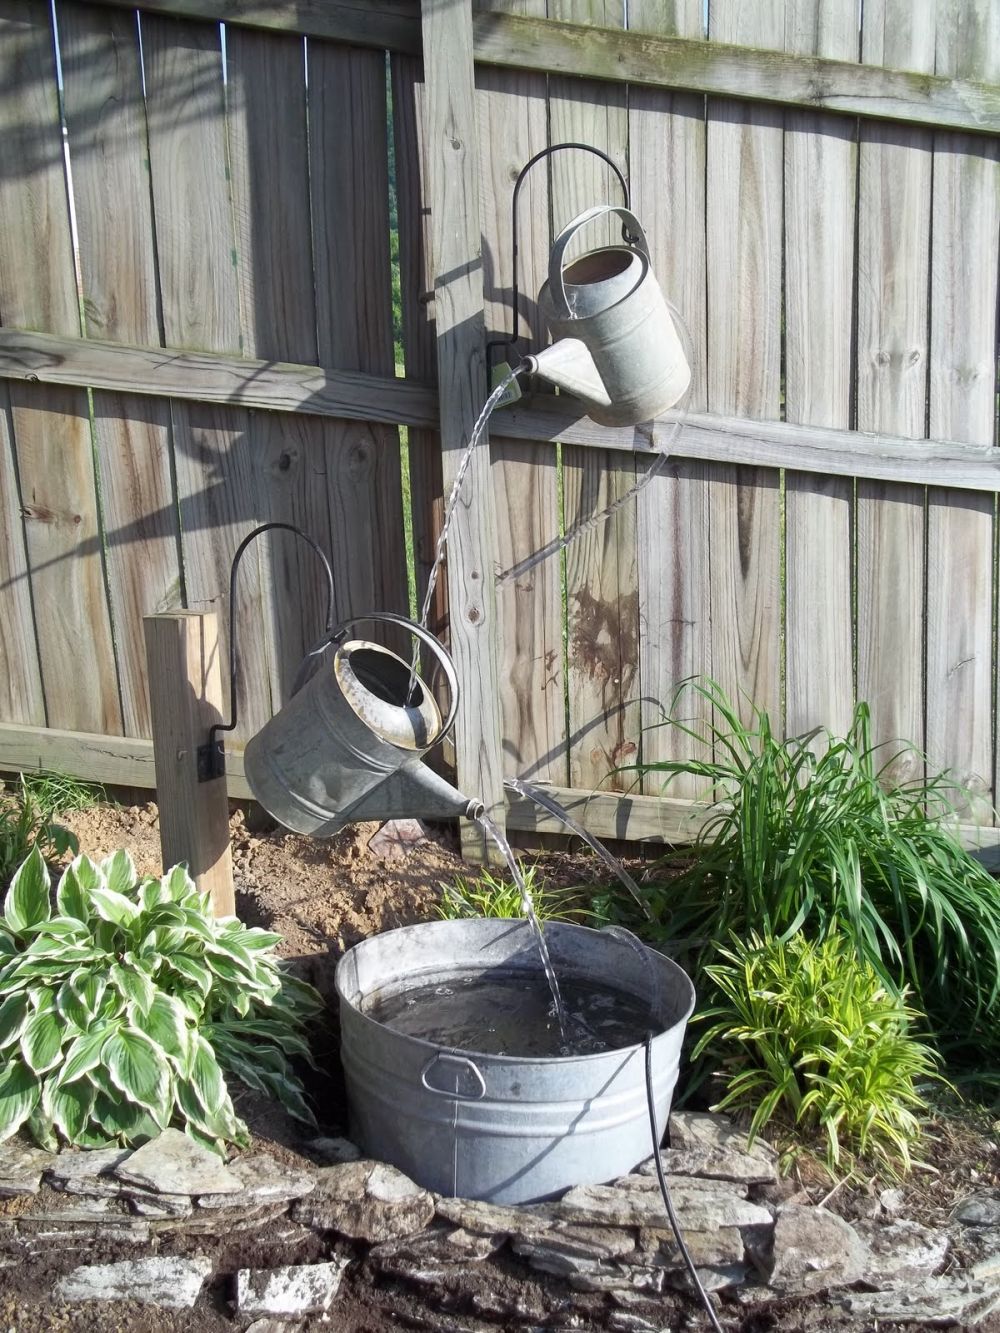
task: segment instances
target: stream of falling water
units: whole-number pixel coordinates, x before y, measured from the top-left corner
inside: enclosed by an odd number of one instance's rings
[[[555,1015],[559,1026],[561,1043],[565,1053],[569,1053],[570,1046],[566,1012],[542,927],[536,913],[532,899],[516,858],[504,834],[492,818],[484,810],[476,820],[504,857],[521,895],[522,911],[529,924],[535,938],[548,984],[552,995]]]

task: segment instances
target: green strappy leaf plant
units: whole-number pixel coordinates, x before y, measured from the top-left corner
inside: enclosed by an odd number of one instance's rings
[[[774,734],[767,712],[754,707],[749,726],[716,682],[697,680],[684,683],[708,704],[712,719],[706,734],[680,720],[667,721],[699,746],[704,757],[641,765],[642,774],[662,774],[665,789],[679,773],[703,778],[710,811],[682,872],[649,893],[657,919],[654,937],[683,952],[694,967],[708,963],[733,935],[745,938],[752,932],[788,941],[799,931],[816,940],[837,926],[861,960],[899,997],[908,986],[953,1066],[969,1063],[978,1071],[995,1069],[1000,1048],[1000,887],[984,867],[963,848],[953,828],[960,789],[945,775],[925,775],[925,760],[910,746],[873,745],[868,706],[859,703],[844,739],[821,730],[782,741]],[[897,778],[906,769],[920,774],[909,781]]]
[[[925,1102],[918,1085],[937,1076],[937,1055],[913,1030],[921,1016],[905,1002],[907,997],[890,992],[870,965],[858,959],[852,944],[835,929],[819,942],[798,937],[764,940],[756,934],[718,949],[717,961],[705,967],[718,998],[696,1021],[711,1022],[694,1047],[694,1058],[709,1049],[727,1087],[715,1109],[750,1113],[750,1140],[776,1119],[806,1138],[820,1136],[826,1161],[831,1170],[853,1169],[857,1157],[891,1175],[910,1169],[912,1147],[919,1141]]]
[[[306,1031],[323,1006],[316,991],[291,975],[273,953],[280,936],[211,914],[208,895],[199,893],[182,864],[159,878],[138,878],[130,854],[121,850],[97,863],[80,855],[64,870],[53,899],[46,861],[36,847],[18,869],[4,898],[0,937],[0,1141],[24,1126],[42,1146],[141,1143],[172,1123],[221,1153],[227,1143],[245,1143],[247,1129],[234,1110],[229,1080],[235,1078],[278,1099],[292,1114],[313,1123],[292,1059],[310,1060]]]

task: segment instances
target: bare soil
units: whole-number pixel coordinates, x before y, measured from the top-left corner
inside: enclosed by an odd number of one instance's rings
[[[317,1053],[324,1072],[310,1086],[323,1134],[345,1134],[347,1126],[338,1052],[332,977],[338,960],[355,942],[374,933],[434,918],[444,884],[475,873],[460,858],[455,835],[439,828],[398,859],[381,859],[368,846],[379,825],[356,825],[330,841],[317,842],[259,823],[260,814],[233,807],[231,832],[238,915],[246,921],[281,933],[280,953],[330,1001],[328,1046]],[[497,1329],[540,1328],[606,1330],[614,1308],[602,1297],[580,1296],[556,1278],[531,1276],[512,1258],[469,1267],[455,1290],[442,1294],[374,1277],[364,1262],[363,1246],[358,1248],[329,1320],[297,1322],[296,1328],[332,1327],[352,1333],[404,1328],[462,1330],[485,1323]],[[84,1329],[107,1333],[127,1327],[137,1333],[210,1333],[243,1325],[232,1313],[230,1278],[218,1278],[194,1313],[175,1314],[121,1302],[62,1308],[45,1298],[57,1276],[78,1264],[137,1256],[137,1249],[96,1239],[81,1244],[40,1250],[30,1264],[0,1265],[0,1330]],[[931,1125],[926,1166],[907,1180],[899,1215],[939,1227],[945,1224],[955,1203],[970,1193],[1000,1189],[1000,1150],[995,1122],[952,1105]],[[335,1242],[290,1235],[286,1218],[257,1230],[235,1234],[206,1248],[204,1239],[179,1234],[157,1239],[157,1254],[212,1252],[218,1273],[324,1259],[337,1250]],[[79,838],[81,849],[96,859],[124,846],[130,850],[141,874],[161,871],[157,809],[153,803],[108,803],[60,817]],[[778,1190],[782,1196],[826,1205],[850,1219],[876,1213],[886,1181],[831,1190],[831,1181],[804,1160]],[[753,1308],[726,1303],[726,1326],[740,1331],[845,1329],[843,1318],[826,1319],[817,1304],[775,1301]],[[293,1161],[309,1157],[301,1127],[274,1105],[246,1092],[235,1099],[254,1136],[253,1147]],[[543,883],[584,886],[602,881],[601,868],[589,854],[546,853],[536,856]],[[705,1328],[704,1315],[684,1295],[657,1297],[656,1313],[665,1328]],[[43,1188],[31,1211],[58,1208],[65,1198]],[[25,1200],[0,1201],[0,1219],[27,1206]],[[979,1328],[1000,1333],[1000,1320],[993,1318]]]

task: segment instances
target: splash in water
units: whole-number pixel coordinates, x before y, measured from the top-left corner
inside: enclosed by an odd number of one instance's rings
[[[522,911],[529,924],[538,947],[543,968],[552,996],[555,1015],[559,1026],[562,1047],[568,1052],[569,1046],[566,1012],[542,927],[535,910],[531,895],[509,843],[496,822],[485,811],[477,816],[477,821],[489,838],[493,841],[504,857],[521,896]]]

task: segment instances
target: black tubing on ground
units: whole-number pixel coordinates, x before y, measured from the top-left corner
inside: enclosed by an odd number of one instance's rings
[[[653,1158],[658,1182],[669,1221],[689,1275],[715,1333],[724,1333],[708,1295],[704,1288],[682,1235],[666,1182],[660,1157],[660,1145],[656,1125],[652,1075],[652,1033],[647,1033],[645,1040],[645,1073],[648,1110],[653,1150]]]

